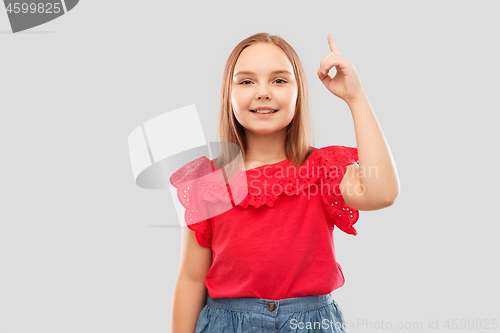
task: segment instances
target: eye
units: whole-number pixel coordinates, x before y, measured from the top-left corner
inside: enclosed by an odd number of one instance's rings
[[[247,85],[253,83],[249,80],[245,80],[238,83],[241,85]],[[277,82],[279,84],[287,83],[288,82],[282,79],[277,79],[273,82]],[[281,82],[278,82],[279,81]]]

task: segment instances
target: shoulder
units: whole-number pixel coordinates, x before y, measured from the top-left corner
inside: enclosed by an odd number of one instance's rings
[[[176,188],[178,184],[201,177],[208,174],[212,172],[212,161],[205,156],[202,156],[198,158],[186,163],[182,166],[170,176],[169,180],[171,184]]]
[[[346,146],[340,145],[332,145],[319,148],[312,147],[313,151],[310,156],[317,159],[323,160],[324,163],[328,162],[330,164],[338,164],[346,166],[355,163],[359,163],[358,156],[357,148],[353,147]]]

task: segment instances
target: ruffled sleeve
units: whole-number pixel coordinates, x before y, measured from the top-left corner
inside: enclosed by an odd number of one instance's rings
[[[201,197],[194,193],[202,193],[201,184],[200,180],[209,174],[213,171],[213,163],[207,158],[203,156],[186,164],[172,174],[169,180],[172,185],[177,189],[177,198],[186,210],[184,217],[187,227],[195,232],[195,236],[199,244],[204,247],[210,247],[212,238],[212,229],[207,207],[202,201]]]
[[[318,150],[315,161],[319,167],[320,181],[322,186],[322,200],[326,210],[328,212],[332,222],[340,229],[348,234],[357,235],[357,232],[353,226],[357,221],[359,217],[359,211],[351,208],[346,205],[343,199],[340,189],[340,184],[346,172],[348,164],[359,163],[358,157],[357,148],[342,146],[328,146]]]

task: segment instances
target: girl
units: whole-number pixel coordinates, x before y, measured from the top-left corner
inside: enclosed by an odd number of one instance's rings
[[[310,145],[310,118],[308,90],[304,69],[294,49],[280,37],[260,32],[240,42],[230,55],[224,70],[218,133],[218,140],[238,145],[242,153],[248,187],[243,193],[235,186],[213,186],[208,179],[210,174],[221,170],[232,158],[226,153],[211,161],[203,156],[187,164],[172,174],[170,181],[177,189],[179,199],[186,209],[185,217],[188,228],[183,228],[181,264],[174,292],[171,329],[173,333],[272,332],[345,332],[343,313],[331,294],[344,284],[344,275],[335,258],[333,231],[335,226],[347,234],[357,235],[353,226],[358,219],[358,210],[378,210],[392,205],[399,192],[399,181],[391,153],[351,62],[342,56],[332,37],[328,34],[330,52],[322,59],[317,75],[329,91],[346,102],[352,114],[358,148],[333,145],[317,149]],[[230,208],[218,214],[201,209],[203,202],[231,204]],[[337,72],[333,78],[328,73],[334,66]]]

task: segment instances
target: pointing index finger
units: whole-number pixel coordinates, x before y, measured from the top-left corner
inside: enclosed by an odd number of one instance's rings
[[[328,41],[330,48],[332,52],[336,52],[340,53],[340,52],[332,36],[331,37],[331,33],[328,33]]]

